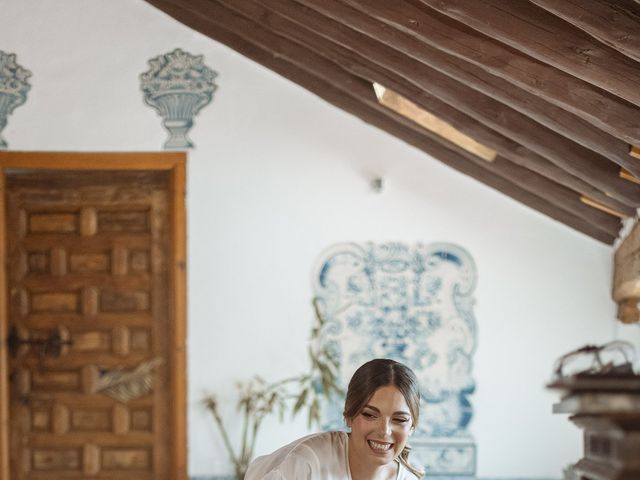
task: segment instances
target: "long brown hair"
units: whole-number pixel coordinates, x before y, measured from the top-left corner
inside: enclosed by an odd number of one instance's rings
[[[409,408],[414,427],[418,424],[420,397],[417,379],[412,370],[403,364],[390,359],[374,359],[364,364],[357,369],[350,380],[347,390],[343,415],[345,419],[350,420],[360,414],[378,388],[386,386],[394,386],[402,393]],[[400,461],[409,470],[419,478],[424,477],[424,472],[417,469],[409,463],[408,458],[411,447],[407,444],[399,456]]]

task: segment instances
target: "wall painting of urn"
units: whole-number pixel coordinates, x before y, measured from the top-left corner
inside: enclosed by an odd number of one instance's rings
[[[31,72],[21,67],[16,61],[16,55],[7,53],[0,50],[0,149],[4,149],[8,148],[8,144],[1,134],[7,124],[7,117],[19,106],[25,103],[27,98],[27,93],[31,87],[26,80],[31,76]]]
[[[198,112],[212,100],[213,93],[217,88],[213,80],[218,74],[203,64],[203,55],[195,56],[178,48],[171,52],[149,60],[150,69],[140,75],[141,83],[141,88],[144,94],[144,101],[156,110],[163,119],[163,124],[170,135],[163,147],[170,150],[190,148],[194,146],[187,135],[193,124],[193,119]]]

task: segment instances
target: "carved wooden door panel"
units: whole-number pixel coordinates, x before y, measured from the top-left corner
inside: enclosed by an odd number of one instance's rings
[[[168,260],[171,250],[169,185],[166,172],[118,171],[18,171],[5,175],[8,273],[7,277],[8,303],[10,466],[11,480],[95,479],[173,480],[171,446],[171,374],[169,352],[174,332],[170,320],[172,289]]]

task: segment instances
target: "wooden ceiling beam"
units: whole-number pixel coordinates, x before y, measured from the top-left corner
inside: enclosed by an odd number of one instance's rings
[[[332,18],[348,23],[355,30],[380,41],[477,91],[505,104],[541,124],[587,148],[606,157],[620,166],[640,176],[640,164],[629,158],[627,143],[594,126],[581,118],[466,61],[448,54],[393,28],[380,28],[380,22],[374,20],[362,12],[335,0],[326,0],[322,2],[322,13],[332,12]],[[266,5],[271,5],[274,11],[282,12],[285,8],[283,4],[270,1]],[[315,2],[307,5],[312,7],[319,4]]]
[[[406,0],[395,0],[391,2],[372,2],[368,0],[341,0],[360,11],[393,28],[410,35],[426,44],[471,63],[539,97],[576,115],[604,131],[631,144],[640,144],[640,109],[626,101],[601,89],[557,69],[550,69],[548,65],[519,52],[435,11],[426,14],[424,5],[417,6]]]
[[[293,17],[306,16],[298,22],[326,38],[325,44],[335,43],[353,52],[348,59],[334,59],[338,63],[345,62],[353,72],[366,78],[374,70],[385,69],[471,117],[497,132],[512,139],[550,161],[569,173],[592,185],[617,201],[633,207],[640,205],[640,189],[619,178],[618,174],[619,168],[604,157],[575,143],[495,100],[467,87],[427,66],[398,52],[378,41],[347,26],[332,21],[327,17],[318,17],[316,13],[322,15],[329,9],[327,0],[298,0],[308,6],[314,6],[311,12],[295,2],[282,0],[277,3],[277,12]],[[385,85],[384,81],[369,76],[369,80]],[[360,62],[354,55],[366,60]],[[308,42],[311,48],[318,46]],[[264,2],[269,6],[273,2]]]
[[[633,216],[635,212],[634,208],[611,198],[590,184],[568,173],[539,155],[488,128],[483,124],[419,89],[405,80],[381,68],[369,69],[365,67],[366,61],[352,52],[321,37],[314,31],[304,27],[309,21],[309,16],[317,13],[304,7],[284,2],[279,3],[277,12],[270,11],[268,7],[273,2],[257,0],[258,5],[253,2],[243,0],[243,2],[231,2],[230,6],[236,11],[257,21],[269,29],[302,45],[352,73],[356,71],[367,79],[381,84],[410,99],[426,110],[436,115],[475,139],[499,152],[500,156],[520,166],[528,168],[537,173],[582,195],[593,198],[615,210],[623,212],[628,216]],[[618,176],[618,169],[614,168],[613,175]],[[332,21],[328,20],[322,22],[325,26]],[[306,15],[300,9],[307,10]]]
[[[470,118],[452,108],[423,92],[412,92],[412,88],[398,82],[388,84],[398,89],[398,92],[412,99],[418,104],[429,111],[434,112],[454,125],[460,125],[460,130],[467,132],[471,136],[499,152],[499,157],[517,165],[528,169],[552,181],[581,194],[597,200],[612,209],[622,212],[627,216],[634,216],[636,209],[612,198],[605,193],[579,178],[567,172],[538,154],[489,129],[485,125]]]
[[[640,3],[634,0],[529,0],[532,2],[584,31],[599,41],[615,49],[634,60],[640,62]]]
[[[423,4],[513,48],[540,61],[557,68],[634,104],[640,107],[640,64],[617,51],[601,43],[583,31],[541,8],[526,1],[480,0],[419,0]]]
[[[469,175],[578,230],[606,243],[611,243],[615,237],[619,223],[610,216],[595,215],[592,208],[581,209],[576,205],[570,206],[585,217],[575,215],[550,203],[549,196],[563,195],[575,199],[575,193],[556,185],[549,187],[549,181],[525,169],[519,169],[520,179],[530,187],[541,182],[547,183],[537,196],[513,184],[517,177],[506,181],[507,171],[496,171],[494,164],[479,159],[474,163],[451,147],[440,144],[405,124],[410,122],[378,104],[368,82],[348,74],[310,51],[302,47],[263,29],[261,25],[216,6],[218,2],[195,0],[188,1],[188,7],[176,5],[176,1],[148,0],[182,22],[222,42],[317,94],[326,100],[395,135],[465,174]],[[215,15],[201,16],[193,9],[198,5],[203,6],[210,14],[213,7]],[[518,167],[509,163],[509,168]]]

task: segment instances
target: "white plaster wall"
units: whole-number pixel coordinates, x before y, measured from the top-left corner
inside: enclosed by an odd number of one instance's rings
[[[607,341],[616,335],[610,294],[611,248],[567,228],[454,171],[409,146],[321,101],[315,96],[223,46],[192,31],[139,0],[0,0],[0,50],[17,54],[19,63],[33,72],[28,102],[13,113],[4,134],[13,150],[159,151],[166,136],[154,111],[143,104],[137,76],[148,68],[147,60],[178,47],[195,54],[203,54],[208,65],[220,73],[214,101],[199,114],[190,135],[198,147],[189,152],[188,180],[189,318],[189,469],[192,476],[230,472],[219,435],[199,402],[205,390],[218,392],[230,423],[239,418],[233,407],[235,382],[259,374],[272,381],[306,369],[306,341],[312,319],[310,272],[316,256],[331,243],[349,241],[455,242],[470,251],[479,270],[476,315],[480,329],[475,368],[478,390],[472,399],[476,413],[471,427],[478,444],[478,475],[485,477],[561,477],[561,468],[580,457],[580,434],[565,418],[550,414],[555,395],[544,391],[555,357],[582,344]],[[269,451],[307,431],[302,418],[294,422],[267,421],[259,437],[258,454]],[[384,192],[374,195],[367,186],[373,175],[384,177]]]

